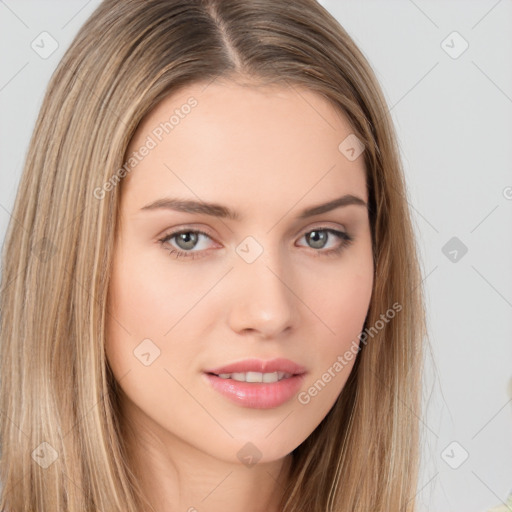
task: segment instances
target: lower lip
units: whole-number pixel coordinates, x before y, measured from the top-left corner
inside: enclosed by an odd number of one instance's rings
[[[277,407],[287,402],[299,391],[306,374],[295,375],[291,377],[283,379],[274,383],[253,383],[241,382],[230,379],[224,379],[212,374],[207,374],[203,374],[214,389],[235,403],[243,407],[259,409],[268,409]]]

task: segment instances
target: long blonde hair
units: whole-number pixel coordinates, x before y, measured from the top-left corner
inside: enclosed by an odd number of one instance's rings
[[[139,123],[164,97],[189,84],[211,81],[217,77],[243,77],[254,82],[306,87],[324,97],[347,118],[364,147],[375,269],[374,290],[364,329],[372,337],[361,345],[353,370],[337,402],[315,431],[294,450],[290,484],[283,497],[282,512],[365,512],[414,511],[419,464],[419,424],[425,319],[420,267],[396,138],[384,97],[367,60],[338,22],[314,0],[277,1],[273,0],[105,0],[82,27],[52,76],[35,126],[4,246],[1,297],[0,395],[1,479],[3,486],[0,509],[13,512],[29,510],[79,512],[95,510],[133,512],[151,508],[134,475],[124,443],[118,405],[118,390],[104,353],[107,294],[121,185],[99,196],[97,192],[123,166],[127,147]],[[383,322],[381,315],[397,303],[401,308],[391,321]]]

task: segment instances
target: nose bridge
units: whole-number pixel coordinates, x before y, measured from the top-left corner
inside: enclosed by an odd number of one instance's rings
[[[235,268],[233,274],[236,284],[230,302],[230,321],[232,328],[238,331],[248,329],[260,331],[268,336],[277,334],[294,323],[296,316],[296,298],[290,289],[293,284],[288,282],[293,279],[284,260],[285,255],[277,246],[269,247],[271,237],[266,237],[266,245],[252,237],[248,237],[236,247]]]

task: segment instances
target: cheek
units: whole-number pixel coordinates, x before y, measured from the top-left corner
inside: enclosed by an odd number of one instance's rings
[[[188,387],[183,376],[184,372],[191,369],[190,362],[197,348],[187,342],[185,335],[187,324],[186,313],[198,298],[179,291],[184,284],[183,279],[171,280],[165,273],[164,269],[143,261],[144,251],[118,251],[118,259],[114,262],[109,291],[109,313],[107,317],[106,346],[106,357],[114,375],[128,400],[123,401],[123,407],[128,408],[131,420],[143,418],[147,421],[154,421],[151,428],[172,424],[173,413],[178,405],[182,413],[191,416],[198,412],[181,387],[172,377],[175,376]],[[166,401],[172,403],[173,407],[166,407]]]
[[[164,280],[157,280],[152,267],[138,257],[132,255],[138,252],[119,250],[114,263],[109,289],[109,303],[107,323],[106,352],[113,369],[117,368],[117,373],[121,375],[134,368],[134,362],[140,365],[141,361],[136,359],[140,346],[143,354],[149,352],[152,360],[162,355],[158,353],[162,346],[164,335],[172,325],[172,318],[169,313],[175,310],[176,306]]]
[[[343,380],[337,378],[337,394],[348,377],[358,352],[359,336],[362,330],[371,299],[371,280],[361,276],[355,276],[344,280],[345,286],[332,287],[330,291],[323,294],[322,299],[322,315],[323,325],[318,327],[317,331],[324,333],[316,337],[318,341],[317,348],[318,352],[318,370],[322,373],[332,368],[334,363],[339,360],[340,356],[347,354],[343,362]]]
[[[133,341],[141,337],[153,337],[162,340],[180,321],[204,293],[205,285],[194,281],[195,276],[187,271],[179,271],[169,272],[169,269],[180,265],[165,259],[164,252],[160,253],[134,246],[133,250],[120,250],[117,261],[114,265],[110,287],[112,321],[117,322],[116,330],[124,329],[124,336],[130,334]]]
[[[311,318],[314,324],[311,330],[315,341],[315,350],[311,354],[314,370],[305,384],[304,391],[297,397],[300,404],[307,406],[311,413],[324,414],[330,409],[342,390],[355,363],[359,345],[359,335],[362,331],[371,300],[373,281],[373,264],[370,251],[354,253],[354,257],[343,262],[326,273],[316,274],[315,287],[309,282],[311,310],[318,315]]]
[[[372,291],[372,282],[371,275],[355,274],[346,275],[334,284],[330,285],[328,289],[321,296],[322,307],[321,311],[325,312],[326,323],[330,328],[330,333],[333,339],[338,339],[340,342],[346,339],[348,334],[358,334],[362,329],[370,303]]]
[[[323,322],[322,337],[327,347],[332,346],[340,349],[356,338],[361,331],[369,308],[372,294],[374,269],[370,242],[359,246],[356,250],[347,253],[346,259],[342,257],[338,263],[326,268],[319,274],[318,270],[308,283],[312,304],[315,304],[314,310]]]
[[[203,340],[197,331],[206,322],[214,321],[215,315],[212,309],[204,307],[203,297],[211,286],[212,279],[202,279],[198,272],[192,272],[188,266],[167,260],[167,256],[141,247],[124,247],[120,246],[116,254],[110,284],[107,323],[106,351],[109,362],[117,377],[122,377],[126,372],[134,370],[139,371],[144,364],[152,361],[144,371],[144,380],[149,374],[148,369],[153,368],[152,374],[156,373],[156,368],[162,375],[165,368],[178,372],[190,370],[189,362],[201,348],[201,341],[194,343],[187,343],[191,339]]]

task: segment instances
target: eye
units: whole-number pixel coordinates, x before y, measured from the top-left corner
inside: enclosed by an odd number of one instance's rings
[[[176,259],[181,258],[195,258],[204,256],[204,251],[192,251],[191,249],[195,248],[201,237],[205,237],[211,240],[211,237],[203,231],[199,230],[192,230],[183,230],[171,233],[158,240],[168,251],[170,255],[174,255]],[[178,247],[170,246],[167,243],[174,239]]]
[[[337,255],[345,248],[349,246],[353,241],[353,237],[348,234],[348,233],[330,228],[316,228],[304,234],[302,238],[305,238],[312,249],[323,249],[327,244],[330,238],[337,238],[340,242],[333,248],[322,251],[315,251],[318,256],[323,255]]]
[[[202,238],[213,240],[206,232],[199,230],[194,230],[188,229],[170,233],[158,240],[167,251],[177,259],[182,258],[193,258],[202,257],[206,255],[207,249],[200,247],[196,250]],[[326,256],[339,254],[345,248],[353,242],[353,238],[348,233],[330,228],[316,228],[306,233],[302,238],[305,238],[311,249],[323,249],[327,244],[330,238],[338,238],[338,244],[333,248],[326,250],[319,251],[319,250],[314,251],[317,256]],[[174,239],[174,244],[169,243]]]

